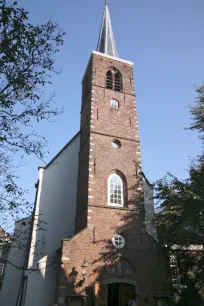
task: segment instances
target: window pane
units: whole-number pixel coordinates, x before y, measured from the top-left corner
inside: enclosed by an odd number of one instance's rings
[[[123,188],[123,184],[121,179],[117,174],[113,174],[109,179],[109,203],[116,205],[118,205],[122,206],[123,204],[122,198],[123,196],[122,192]]]
[[[118,101],[114,100],[110,100],[110,107],[113,108],[118,109],[119,108],[119,104]]]
[[[177,258],[175,255],[171,254],[170,257],[170,266],[172,274],[172,279],[173,285],[180,285],[180,276],[179,269],[178,265]]]
[[[4,274],[3,273],[4,268],[4,264],[0,264],[0,275]]]

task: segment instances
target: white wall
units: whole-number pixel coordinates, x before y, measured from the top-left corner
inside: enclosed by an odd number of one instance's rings
[[[152,224],[151,223],[151,222],[154,217],[154,198],[153,200],[154,194],[154,189],[153,185],[149,184],[149,183],[145,177],[143,178],[144,188],[144,197],[145,211],[146,227],[148,234],[150,234],[153,238],[157,240],[157,232],[154,225]]]
[[[5,273],[5,276],[0,297],[0,306],[16,306],[22,278],[23,274],[23,268],[25,263],[25,259],[26,255],[27,245],[29,242],[31,223],[32,218],[31,217],[18,221],[15,226],[14,236],[14,240],[12,243],[8,258],[8,261]]]
[[[61,240],[72,236],[75,232],[75,219],[76,205],[77,189],[78,167],[78,158],[80,142],[80,135],[78,134],[45,169],[39,168],[39,179],[38,192],[36,202],[35,221],[34,221],[30,253],[28,265],[29,268],[36,268],[38,262],[40,269],[40,273],[28,272],[27,291],[25,301],[25,306],[46,306],[54,304],[55,289],[56,281],[56,268],[52,266],[45,268],[55,262],[57,249],[61,248]]]

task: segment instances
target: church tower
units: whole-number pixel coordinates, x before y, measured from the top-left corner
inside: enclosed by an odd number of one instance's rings
[[[136,111],[136,100],[134,88],[133,67],[133,63],[118,58],[115,42],[112,29],[108,6],[106,5],[103,17],[97,50],[96,52],[92,52],[82,83],[81,127],[81,139],[79,161],[78,190],[78,194],[76,218],[76,233],[87,226],[95,226],[98,221],[98,215],[101,214],[102,223],[106,214],[115,216],[117,211],[122,209],[137,208],[141,213],[140,221],[144,221],[143,214],[144,209],[142,196],[143,190],[141,170],[140,145],[138,131],[138,125]],[[140,194],[137,200],[135,207],[133,207],[133,186],[137,185],[136,192]]]
[[[170,291],[168,277],[168,272],[165,265],[165,251],[160,248],[156,240],[148,234],[145,222],[144,187],[144,179],[141,167],[140,145],[136,107],[136,99],[134,87],[133,63],[119,58],[114,38],[108,6],[106,2],[97,49],[92,53],[82,81],[82,92],[80,142],[76,216],[75,222],[76,234],[69,239],[63,239],[59,256],[56,301],[58,306],[73,305],[85,305],[118,306],[134,305],[141,306],[150,305],[165,306],[170,305]]]

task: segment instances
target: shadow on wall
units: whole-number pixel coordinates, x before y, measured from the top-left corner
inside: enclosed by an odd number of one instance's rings
[[[145,216],[143,200],[143,189],[138,182],[138,186],[134,186],[134,191],[131,199],[128,203],[128,209],[109,209],[108,218],[104,221],[98,212],[94,221],[97,227],[88,228],[77,234],[70,240],[64,240],[63,245],[62,252],[60,256],[61,273],[58,280],[58,291],[56,300],[61,305],[66,305],[68,297],[85,298],[88,304],[93,305],[96,301],[96,305],[105,305],[107,297],[107,284],[114,283],[129,284],[135,287],[134,300],[144,299],[150,303],[154,303],[154,297],[149,295],[148,288],[155,292],[164,292],[170,297],[170,284],[169,271],[164,264],[168,257],[165,248],[161,248],[155,240],[146,233]],[[140,297],[138,290],[137,280],[140,280],[140,288],[145,286],[145,297]],[[149,254],[151,254],[151,260],[149,260]]]

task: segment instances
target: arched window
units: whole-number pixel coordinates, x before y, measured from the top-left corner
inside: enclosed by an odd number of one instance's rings
[[[175,255],[171,254],[170,257],[170,266],[172,274],[172,281],[174,286],[179,286],[180,284],[180,276],[178,263],[177,258]]]
[[[106,85],[107,89],[111,89],[117,91],[121,91],[122,89],[122,77],[121,73],[117,70],[113,68],[111,69],[107,72],[106,81]]]
[[[113,99],[111,99],[110,102],[110,107],[116,109],[120,108],[119,107],[119,102]]]
[[[123,186],[123,182],[120,176],[115,173],[113,174],[111,174],[108,179],[108,205],[115,206],[120,206],[120,207],[124,206]]]
[[[119,71],[118,70],[115,74],[115,91],[121,91],[121,82],[122,84],[121,80],[122,82],[121,78],[122,79],[121,75]]]
[[[112,89],[113,85],[113,76],[111,71],[110,69],[107,73],[107,77],[106,84],[107,82],[106,86],[107,84],[107,89]]]

